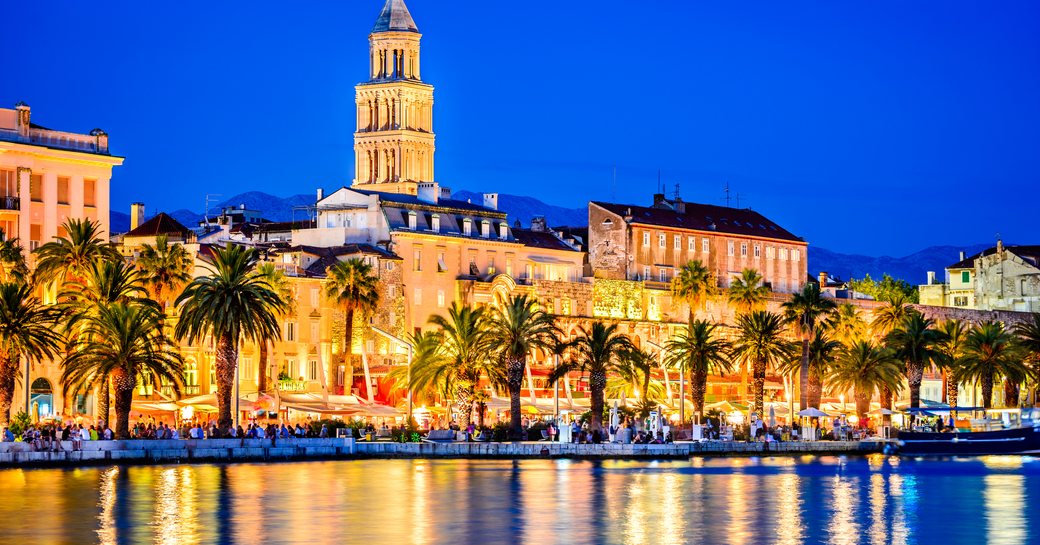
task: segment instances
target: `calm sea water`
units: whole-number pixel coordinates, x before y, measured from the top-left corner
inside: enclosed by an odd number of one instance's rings
[[[59,470],[0,470],[0,543],[148,543],[171,544],[214,543],[326,543],[405,544],[409,543],[650,544],[685,543],[756,544],[760,543],[907,544],[1040,544],[1040,458],[1004,457],[940,460],[909,460],[879,456],[868,457],[729,458],[660,462],[534,460],[516,461],[434,460],[376,460],[266,464],[147,466]]]

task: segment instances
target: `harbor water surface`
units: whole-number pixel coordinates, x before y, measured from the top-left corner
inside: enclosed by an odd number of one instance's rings
[[[668,543],[783,544],[1019,544],[1040,543],[1040,458],[1004,457],[916,460],[877,455],[858,457],[697,458],[688,461],[452,460],[365,460],[260,464],[103,467],[83,469],[11,469],[0,471],[2,543],[158,543],[162,544],[345,543],[385,544],[468,543],[664,544]]]

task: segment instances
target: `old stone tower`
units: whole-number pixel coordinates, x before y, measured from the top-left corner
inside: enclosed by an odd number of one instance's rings
[[[419,182],[433,182],[434,135],[432,129],[433,87],[420,79],[420,34],[403,0],[387,0],[369,36],[370,48],[370,70],[369,81],[356,85],[357,129],[354,137],[355,163],[354,187],[385,192],[416,194]]]

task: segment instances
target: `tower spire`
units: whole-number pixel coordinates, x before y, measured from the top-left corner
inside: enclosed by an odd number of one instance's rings
[[[371,32],[373,33],[386,32],[419,32],[403,0],[387,0],[379,15]]]

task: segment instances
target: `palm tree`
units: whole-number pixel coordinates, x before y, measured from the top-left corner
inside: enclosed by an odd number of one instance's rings
[[[753,410],[761,412],[764,407],[764,385],[767,368],[771,366],[776,367],[792,357],[793,351],[789,342],[784,339],[785,319],[778,314],[763,310],[760,310],[738,316],[737,321],[738,336],[733,343],[733,359],[744,365],[750,365],[752,369],[753,391]]]
[[[591,418],[589,425],[591,431],[602,430],[602,422],[604,411],[604,394],[608,375],[619,363],[623,353],[635,349],[630,339],[619,331],[617,324],[606,325],[597,321],[592,324],[590,329],[582,328],[576,339],[572,340],[573,357],[554,368],[549,377],[550,383],[556,382],[572,371],[589,372]]]
[[[956,407],[959,394],[958,382],[953,378],[960,364],[960,360],[963,355],[963,349],[968,329],[962,320],[951,319],[943,322],[938,326],[941,333],[941,338],[937,348],[942,356],[942,369],[944,386],[943,401],[952,407]]]
[[[156,238],[155,245],[144,244],[136,264],[143,272],[148,286],[155,299],[161,306],[165,310],[171,297],[178,294],[179,289],[191,281],[194,268],[193,258],[182,244],[170,244],[166,235],[160,235]]]
[[[121,260],[121,256],[102,237],[99,223],[91,220],[70,218],[63,225],[67,235],[42,245],[34,251],[37,261],[34,274],[42,285],[56,280],[61,285],[72,277],[79,276],[92,262],[100,260]]]
[[[898,392],[901,387],[901,371],[899,362],[894,353],[887,348],[877,346],[868,340],[859,340],[842,350],[828,374],[828,380],[834,389],[842,391],[853,390],[857,415],[861,423],[866,424],[870,401],[875,392],[887,387],[891,391]]]
[[[492,308],[487,325],[487,340],[494,348],[493,359],[504,364],[507,384],[510,397],[510,427],[515,437],[522,436],[521,403],[521,393],[526,367],[527,357],[537,350],[551,351],[554,341],[560,334],[554,323],[553,317],[538,305],[537,301],[524,295],[510,297],[497,306]]]
[[[391,392],[411,392],[415,402],[432,404],[437,401],[448,401],[451,397],[451,370],[449,360],[442,347],[442,337],[435,331],[415,331],[409,335],[407,339],[412,347],[412,360],[410,368],[403,366],[396,366],[386,374],[392,385]]]
[[[104,260],[92,262],[83,269],[80,276],[72,280],[62,292],[60,306],[69,318],[65,324],[69,334],[67,341],[67,350],[72,350],[81,336],[85,334],[83,324],[96,316],[100,307],[117,302],[147,307],[159,315],[160,323],[163,319],[160,305],[149,298],[143,273],[123,260],[114,261]],[[109,420],[110,396],[110,383],[104,376],[95,382],[99,385],[98,398],[98,413],[107,424]],[[66,391],[74,391],[85,384],[65,384]]]
[[[696,311],[704,306],[707,301],[717,293],[717,284],[713,274],[698,260],[693,260],[686,263],[672,281],[672,294],[675,299],[681,299],[689,305],[689,322],[693,322]]]
[[[837,340],[847,346],[864,339],[867,333],[868,327],[859,310],[850,303],[840,303],[825,322],[826,330]]]
[[[990,408],[992,404],[992,395],[994,383],[1002,377],[1014,383],[1024,381],[1030,370],[1022,360],[1022,350],[1016,343],[1015,337],[1000,322],[986,321],[971,330],[967,335],[964,345],[964,354],[955,376],[958,381],[978,383],[981,388],[983,407]]]
[[[738,313],[747,313],[762,308],[770,292],[769,288],[763,284],[763,277],[754,269],[747,268],[743,270],[740,276],[734,279],[727,291],[729,303],[734,306]]]
[[[29,274],[22,248],[17,238],[11,239],[7,239],[3,230],[0,228],[0,282],[24,282],[27,278]]]
[[[1037,403],[1037,400],[1040,395],[1040,313],[1032,313],[1029,318],[1015,326],[1015,332],[1018,337],[1019,346],[1026,352],[1027,361],[1031,362],[1034,386],[1033,399],[1034,407]]]
[[[325,295],[342,308],[345,314],[345,329],[343,350],[345,364],[353,365],[354,312],[369,312],[377,308],[379,296],[377,287],[378,279],[373,273],[373,267],[361,258],[351,258],[331,266],[326,270],[327,278],[325,288]]]
[[[605,398],[622,397],[631,394],[637,398],[637,406],[639,413],[645,417],[656,407],[656,400],[662,399],[664,387],[662,382],[653,379],[653,369],[658,362],[655,354],[636,348],[621,353],[619,360],[607,382],[605,390]]]
[[[226,431],[231,425],[231,400],[238,357],[238,347],[243,340],[258,342],[262,339],[281,337],[277,316],[287,305],[255,269],[258,257],[256,251],[230,243],[226,248],[215,250],[212,264],[205,267],[209,274],[196,278],[188,284],[176,301],[181,315],[175,329],[176,337],[194,343],[210,335],[216,342],[216,359],[215,366],[218,389],[218,426]]]
[[[114,393],[116,418],[115,435],[117,439],[128,439],[129,414],[135,389],[139,381],[166,379],[178,393],[183,375],[183,361],[168,338],[162,334],[159,324],[159,314],[152,307],[133,304],[115,303],[100,306],[85,324],[84,332],[63,362],[62,382],[68,387],[81,384],[99,384],[111,380]]]
[[[668,356],[666,360],[667,365],[677,368],[683,373],[688,373],[695,414],[704,415],[704,405],[708,375],[713,374],[725,374],[733,370],[729,356],[732,346],[717,332],[717,325],[704,320],[697,320],[691,323],[674,338],[668,341],[666,345]]]
[[[809,376],[807,396],[809,406],[819,408],[822,401],[822,395],[825,377],[828,375],[835,358],[844,345],[833,338],[821,329],[817,329],[809,345]],[[800,359],[789,359],[779,364],[779,370],[786,376],[793,376],[800,372]]]
[[[269,262],[262,262],[257,267],[258,274],[264,278],[271,288],[284,301],[289,304],[284,308],[284,312],[280,312],[278,316],[283,317],[296,307],[292,303],[294,299],[293,291],[288,279],[282,271]],[[269,344],[273,339],[264,339],[259,343],[258,352],[259,358],[258,392],[265,392],[269,389],[268,380],[268,366]]]
[[[818,284],[810,282],[804,286],[801,292],[794,294],[791,300],[783,304],[784,313],[789,322],[793,324],[795,331],[801,340],[802,346],[801,362],[799,374],[799,398],[800,410],[808,408],[809,372],[809,345],[814,336],[818,323],[834,310],[836,305],[832,300],[824,298],[821,293]]]
[[[438,334],[446,360],[428,373],[420,369],[423,374],[433,374],[438,380],[446,383],[445,387],[454,399],[460,416],[460,427],[467,427],[471,420],[477,390],[480,384],[480,379],[489,372],[488,378],[493,382],[498,382],[498,377],[495,373],[501,370],[501,366],[490,365],[492,347],[488,333],[487,318],[483,309],[469,306],[462,306],[452,303],[447,316],[435,315],[431,316],[429,322],[439,328]],[[432,383],[432,379],[422,378],[421,381]],[[413,381],[417,370],[413,367]]]
[[[63,339],[56,326],[62,314],[56,307],[43,305],[34,294],[34,289],[30,284],[14,282],[0,283],[0,414],[1,424],[8,425],[16,380],[20,375],[20,360],[25,357],[31,362],[38,362],[44,359],[53,357],[60,349]]]
[[[925,366],[942,365],[942,355],[938,348],[943,336],[941,332],[935,329],[935,320],[925,317],[919,312],[912,310],[899,326],[888,334],[885,341],[886,345],[894,350],[898,358],[905,363],[905,372],[910,394],[910,408],[920,408],[920,389]]]
[[[876,311],[870,326],[871,331],[876,341],[883,342],[885,337],[908,317],[914,310],[910,305],[910,301],[902,292],[897,292],[887,301],[886,305]],[[893,406],[893,391],[883,384],[881,395],[881,407],[891,410]]]

